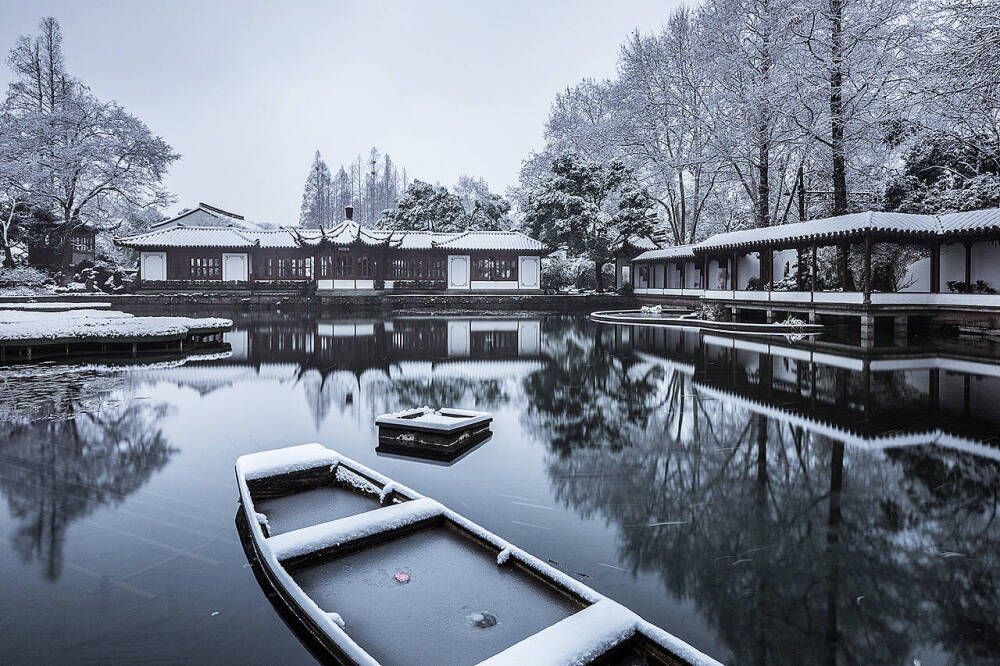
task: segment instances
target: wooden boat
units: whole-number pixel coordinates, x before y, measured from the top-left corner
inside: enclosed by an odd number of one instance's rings
[[[320,661],[348,665],[407,664],[466,664],[503,665],[610,664],[706,665],[718,663],[622,606],[431,499],[317,443],[244,455],[235,463],[241,504],[237,519],[247,554],[267,595]]]
[[[452,461],[491,436],[490,425],[493,417],[487,412],[448,408],[434,410],[428,407],[422,407],[376,416],[375,424],[378,428],[378,441],[377,452],[401,455],[447,462]]]

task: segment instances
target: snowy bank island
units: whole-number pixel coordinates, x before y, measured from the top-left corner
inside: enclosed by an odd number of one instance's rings
[[[44,356],[67,356],[79,354],[161,352],[167,350],[184,350],[185,346],[218,341],[223,331],[229,330],[234,322],[224,318],[143,317],[112,310],[74,307],[71,303],[64,309],[56,309],[54,303],[43,309],[27,309],[20,305],[8,310],[6,304],[0,304],[0,361],[15,360],[32,360]]]
[[[317,443],[243,455],[235,463],[241,504],[236,521],[243,545],[256,577],[276,609],[322,662],[355,665],[401,664],[428,666],[447,663],[532,666],[636,663],[664,666],[719,666],[714,660],[589,587],[435,501]]]
[[[374,424],[378,427],[378,441],[377,452],[407,456],[444,462],[453,462],[464,453],[491,436],[492,415],[487,412],[449,408],[433,409],[426,406],[393,413],[384,414],[377,417]]]

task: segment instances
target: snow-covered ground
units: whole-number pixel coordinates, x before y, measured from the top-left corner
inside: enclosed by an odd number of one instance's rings
[[[77,339],[100,339],[104,340],[184,336],[193,331],[231,328],[232,320],[216,318],[162,317],[139,317],[119,311],[88,309],[61,311],[0,310],[0,343],[5,341],[46,340],[59,341]]]

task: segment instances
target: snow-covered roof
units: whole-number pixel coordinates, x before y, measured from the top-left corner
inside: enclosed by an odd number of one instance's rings
[[[302,245],[315,246],[322,244],[345,245],[356,243],[372,246],[382,245],[402,249],[489,250],[546,252],[548,248],[544,244],[520,232],[510,231],[473,231],[452,233],[430,232],[407,232],[365,228],[352,221],[346,221],[328,230],[308,229],[248,230],[228,226],[191,227],[181,224],[115,240],[119,245],[136,248],[203,247],[234,248],[294,248]]]
[[[614,250],[618,251],[626,247],[630,247],[642,250],[648,250],[657,249],[659,246],[652,240],[650,238],[638,236],[629,236],[614,246]]]
[[[215,206],[200,202],[197,207],[185,210],[172,218],[153,224],[151,228],[155,230],[177,225],[186,220],[188,226],[234,226],[238,228],[249,230],[260,230],[272,228],[274,225],[247,220],[241,215],[224,210]]]
[[[545,244],[520,232],[514,231],[468,231],[455,234],[434,235],[431,240],[431,245],[435,247],[459,250],[531,250],[541,252],[547,250]]]
[[[635,257],[632,261],[643,261],[669,259],[694,259],[694,244],[685,244],[652,250],[648,250]]]
[[[845,238],[867,232],[891,232],[905,234],[937,234],[941,230],[936,216],[900,213],[868,211],[790,224],[728,232],[712,236],[695,245],[697,251],[705,251],[763,245],[775,245],[805,241],[835,242],[840,238]]]
[[[927,237],[955,235],[975,231],[1000,230],[1000,208],[994,208],[947,214],[933,215],[870,211],[763,228],[748,229],[714,235],[696,244],[693,250],[701,252],[756,246],[779,246],[786,243],[809,242],[830,243],[867,233],[880,232]]]
[[[942,232],[949,233],[978,230],[996,229],[1000,228],[1000,208],[986,209],[941,215],[939,219]]]

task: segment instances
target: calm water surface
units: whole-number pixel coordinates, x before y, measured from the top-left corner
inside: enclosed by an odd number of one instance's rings
[[[864,355],[848,345],[747,341],[675,330],[603,326],[575,317],[315,319],[273,313],[241,321],[227,339],[233,350],[223,358],[127,367],[38,365],[0,368],[0,497],[0,620],[5,662],[28,663],[309,663],[312,659],[266,601],[246,562],[233,522],[237,505],[232,463],[242,453],[317,440],[441,501],[726,663],[967,664],[1000,662],[1000,441],[1000,366],[966,343],[937,341],[938,354],[919,346]],[[383,412],[423,404],[488,409],[494,413],[493,438],[449,465],[376,454],[373,418]]]

